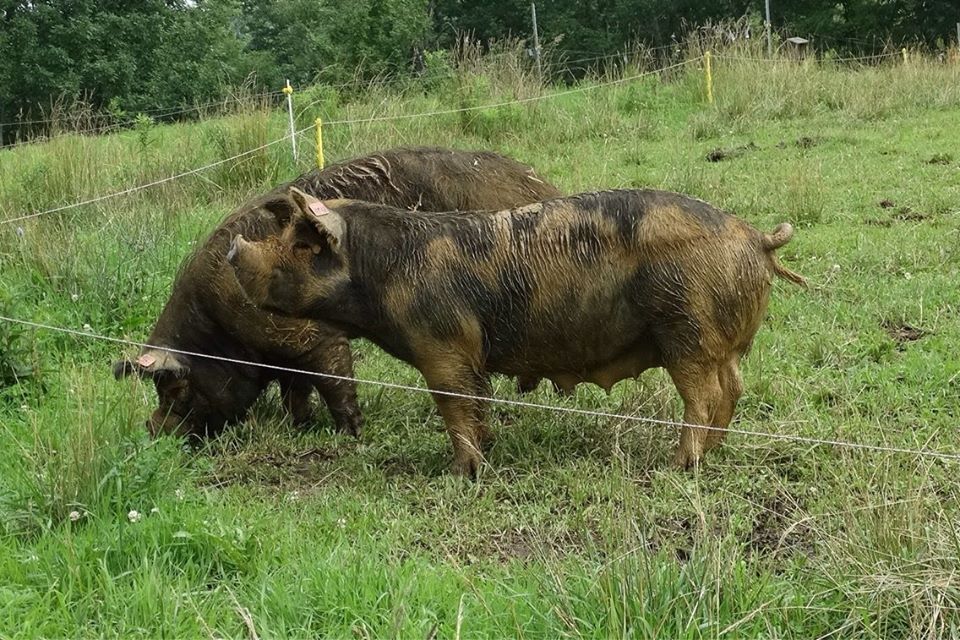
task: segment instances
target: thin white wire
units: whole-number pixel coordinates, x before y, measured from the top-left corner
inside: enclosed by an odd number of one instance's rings
[[[603,87],[616,85],[684,66],[700,60],[698,57],[661,68],[622,78],[568,90],[497,103],[420,113],[385,116],[378,116],[357,119],[324,121],[323,126],[346,124],[354,124],[428,117],[495,108],[555,98],[562,96],[580,93]]]
[[[644,72],[630,76],[563,91],[496,103],[428,112],[385,116],[377,116],[366,118],[324,121],[323,126],[328,126],[348,124],[357,124],[419,118],[489,109],[550,99],[561,96],[574,94],[623,83],[677,68],[699,61],[699,57],[673,64],[654,70]]]
[[[136,123],[136,119],[129,119],[99,126],[82,129],[68,129],[57,135],[41,135],[28,139],[3,145],[0,150],[10,149],[26,145],[47,142],[57,138],[74,134],[80,134],[95,133],[99,136],[118,131]],[[162,118],[187,113],[191,111],[201,110],[212,106],[230,104],[242,100],[238,98],[230,102],[209,103],[178,111],[158,114],[147,114],[147,112],[137,112],[149,115],[153,118]],[[281,94],[283,92],[272,92],[270,93],[251,96],[250,100]],[[49,120],[40,122],[55,122],[55,120]]]
[[[272,91],[245,97],[241,96],[237,97],[231,96],[222,99],[188,107],[176,106],[155,107],[145,110],[135,110],[134,113],[140,113],[157,117],[166,117],[217,106],[280,95],[283,91]],[[70,119],[47,118],[49,119],[18,120],[0,123],[0,126],[20,126],[28,124],[41,124],[68,121]],[[136,120],[130,119],[125,123],[132,123]]]
[[[419,118],[500,107],[509,105],[526,103],[579,93],[607,86],[619,84],[684,66],[700,59],[694,58],[659,69],[642,73],[627,77],[564,91],[497,103],[422,113],[382,116],[349,120],[336,120],[323,122],[323,126],[365,123]],[[0,220],[0,225],[13,223],[94,203],[139,191],[197,173],[256,152],[290,138],[292,134],[288,134],[279,139],[229,158],[179,174],[146,184],[79,202],[6,220]],[[298,135],[312,129],[316,125],[311,125],[297,131],[293,135]]]
[[[865,56],[837,58],[810,58],[817,62],[822,63],[845,62],[851,62],[871,60],[876,60],[888,57],[900,56],[900,53],[892,52],[877,54]],[[722,53],[715,53],[714,57],[727,60],[754,62],[795,62],[792,59],[783,57],[766,58],[741,56]]]
[[[182,114],[214,107],[223,106],[230,104],[259,100],[265,98],[270,98],[282,95],[283,91],[273,91],[247,96],[233,96],[216,101],[212,101],[205,103],[175,110],[168,111],[169,108],[155,108],[148,110],[134,112],[141,113],[159,118]]]
[[[499,404],[593,417],[614,419],[675,427],[682,427],[797,442],[819,446],[831,446],[876,452],[895,453],[929,457],[960,463],[960,454],[924,449],[913,449],[818,438],[806,436],[755,431],[730,427],[724,428],[651,418],[523,401],[438,390],[377,380],[370,380],[274,365],[154,345],[77,330],[34,322],[0,315],[0,321],[34,328],[135,347],[154,349],[174,354],[201,358],[307,376],[314,376],[361,384],[368,384],[385,388],[489,402]]]
[[[0,221],[0,225],[9,224],[75,208],[99,202],[116,197],[133,193],[205,171],[209,169],[247,156],[289,139],[293,135],[297,135],[305,131],[312,129],[314,125],[310,126],[272,141],[231,157],[220,160],[208,165],[193,169],[152,182],[128,188],[122,191],[107,194],[90,199],[66,205],[52,209],[38,212]]]
[[[625,57],[628,61],[632,61],[640,57],[641,58],[660,51],[673,50],[682,50],[681,46],[670,44],[652,48],[638,48],[634,50],[623,50],[615,53],[605,54],[597,54],[591,57],[568,60],[559,57],[556,64],[560,66],[566,67],[577,63],[611,59],[623,60]]]

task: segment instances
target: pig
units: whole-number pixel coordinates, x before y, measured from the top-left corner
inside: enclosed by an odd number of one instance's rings
[[[497,153],[436,148],[400,148],[362,157],[307,174],[238,208],[186,259],[173,286],[171,295],[138,358],[114,363],[114,374],[118,379],[132,374],[154,380],[159,405],[146,424],[151,434],[213,435],[229,423],[242,419],[256,399],[272,381],[278,380],[284,405],[295,423],[304,424],[312,419],[310,395],[314,387],[326,402],[338,429],[359,435],[362,422],[354,382],[284,373],[265,368],[191,356],[166,350],[186,351],[353,378],[352,356],[344,332],[314,320],[295,320],[262,311],[248,301],[224,257],[235,234],[262,241],[280,232],[298,208],[288,189],[292,186],[319,198],[355,198],[410,209],[441,211],[475,209],[502,209],[557,196],[560,192],[526,165]]]
[[[711,426],[709,430],[683,425],[674,461],[684,469],[698,464],[706,451],[721,442],[743,389],[739,365],[762,321],[775,275],[802,286],[805,279],[782,266],[773,252],[791,239],[794,229],[785,222],[768,235],[700,200],[680,194],[655,190],[610,190],[559,198],[510,210],[430,215],[403,212],[391,207],[341,199],[322,201],[293,189],[297,209],[282,234],[257,243],[237,234],[227,256],[251,301],[274,313],[321,321],[366,338],[419,370],[433,394],[453,445],[453,473],[475,476],[489,435],[485,420],[490,373],[548,378],[567,391],[583,381],[606,388],[655,366],[666,368],[684,402],[684,424]]]

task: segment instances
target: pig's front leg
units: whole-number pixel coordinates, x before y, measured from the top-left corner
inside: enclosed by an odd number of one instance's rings
[[[432,393],[442,417],[454,449],[453,474],[475,478],[483,458],[481,447],[491,439],[485,423],[486,403],[475,399],[442,393]],[[437,358],[421,365],[421,370],[431,390],[471,396],[486,396],[486,377],[464,361],[455,359],[448,351],[445,358]]]

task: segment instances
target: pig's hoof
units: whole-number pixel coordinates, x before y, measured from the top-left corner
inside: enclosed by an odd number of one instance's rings
[[[355,437],[359,438],[362,432],[363,424],[363,417],[359,409],[349,410],[345,410],[331,411],[336,431],[343,433],[349,434]]]
[[[562,387],[555,382],[551,382],[552,390],[553,388],[554,393],[562,397],[569,397],[573,395],[572,390],[567,390]]]
[[[698,467],[702,456],[690,451],[681,448],[676,451],[674,458],[674,465],[684,470],[690,470]]]
[[[314,418],[314,413],[312,409],[310,409],[303,411],[299,411],[295,413],[291,414],[291,421],[294,426],[301,428],[310,426],[313,422]]]
[[[451,468],[451,472],[453,475],[473,480],[477,478],[480,464],[480,460],[479,456],[467,456],[455,459]]]
[[[339,425],[340,432],[341,431],[359,439],[361,437],[363,429],[363,421],[362,416],[356,415],[358,416],[353,416]]]
[[[526,394],[535,390],[538,386],[541,380],[540,378],[532,377],[524,377],[522,376],[517,378],[516,385],[518,394]]]

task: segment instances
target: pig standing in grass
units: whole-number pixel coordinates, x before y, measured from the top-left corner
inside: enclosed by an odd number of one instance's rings
[[[224,257],[235,234],[262,241],[279,233],[299,207],[284,186],[235,210],[186,261],[175,281],[171,296],[147,342],[157,348],[144,348],[137,359],[117,362],[113,368],[117,378],[131,374],[153,379],[160,403],[147,423],[152,434],[200,434],[217,432],[225,423],[240,419],[270,382],[278,379],[285,404],[296,423],[306,422],[311,416],[309,397],[314,386],[325,400],[339,429],[358,434],[362,422],[352,381],[283,373],[275,370],[173,353],[164,348],[352,377],[352,358],[345,334],[317,321],[289,319],[262,311],[248,301]],[[291,184],[323,199],[349,197],[418,210],[497,209],[520,205],[559,195],[553,186],[538,177],[532,168],[496,153],[430,148],[388,150],[304,175]]]
[[[227,256],[252,301],[274,312],[326,322],[373,341],[393,355],[419,368],[431,390],[478,396],[487,395],[490,373],[549,378],[566,390],[585,380],[606,389],[651,367],[666,367],[684,402],[684,422],[718,430],[683,429],[674,461],[685,468],[697,464],[704,452],[720,442],[742,390],[739,362],[748,349],[765,313],[774,275],[802,285],[804,279],[780,265],[773,251],[791,240],[792,226],[783,223],[768,235],[701,201],[675,193],[647,190],[616,190],[560,198],[512,210],[446,215],[411,214],[386,206],[343,200],[320,201],[296,190],[292,195],[298,206],[283,234],[264,242],[251,242],[238,234]],[[453,445],[455,473],[473,475],[481,460],[481,446],[487,438],[484,401],[434,393]]]

